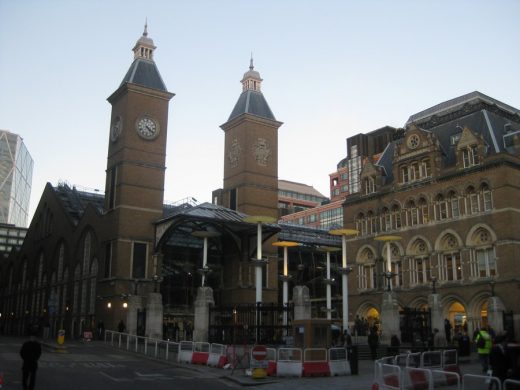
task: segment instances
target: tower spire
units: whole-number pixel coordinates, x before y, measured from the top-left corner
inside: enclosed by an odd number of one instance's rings
[[[147,17],[145,23],[144,30],[142,35],[136,43],[133,49],[134,53],[134,59],[138,59],[138,58],[142,59],[153,60],[153,53],[156,48],[154,44],[152,39],[148,37],[148,32]]]
[[[249,71],[245,73],[241,81],[243,85],[243,91],[247,91],[250,90],[260,92],[261,90],[261,84],[262,80],[260,76],[259,72],[254,70],[253,59],[253,55],[251,51]]]

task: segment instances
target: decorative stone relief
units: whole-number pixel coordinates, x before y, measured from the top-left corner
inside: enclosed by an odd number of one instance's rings
[[[258,138],[252,148],[252,151],[254,155],[258,165],[263,166],[267,166],[269,158],[271,155],[271,151],[269,142],[263,138]]]
[[[228,156],[229,162],[231,167],[237,167],[240,157],[241,152],[241,148],[236,138],[231,142],[230,152],[229,150]]]

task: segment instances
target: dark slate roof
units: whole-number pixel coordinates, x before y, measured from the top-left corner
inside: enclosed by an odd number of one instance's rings
[[[167,213],[162,220],[156,223],[160,223],[166,219],[170,219],[174,217],[188,217],[191,219],[198,218],[208,220],[213,220],[221,222],[231,222],[244,223],[243,220],[247,215],[243,213],[206,202],[195,206],[188,204],[183,204],[168,210]]]
[[[389,143],[379,158],[379,159],[375,165],[380,167],[383,169],[385,177],[385,184],[389,183],[393,181],[393,171],[392,167],[394,152],[397,143],[401,143],[402,139]]]
[[[268,119],[272,120],[276,120],[265,98],[261,92],[250,90],[245,90],[240,96],[230,116],[229,117],[228,121],[245,113]]]
[[[62,205],[71,218],[74,224],[77,224],[83,215],[86,208],[90,203],[99,213],[102,213],[104,205],[104,194],[95,193],[77,190],[73,185],[72,189],[68,184],[60,184],[53,188],[56,194],[61,201]]]
[[[131,65],[121,84],[130,83],[139,85],[163,91],[168,91],[161,77],[155,62],[137,57]]]
[[[326,246],[341,247],[341,237],[332,235],[326,230],[299,225],[292,224],[284,222],[279,224],[282,230],[278,235],[278,239],[281,241],[291,241],[300,243],[304,245],[319,246]]]
[[[520,115],[520,110],[492,98],[477,91],[475,91],[456,98],[443,102],[420,112],[410,116],[406,124],[414,123],[418,124],[429,120],[434,116],[443,116],[453,112],[461,110],[466,105],[475,105],[479,103],[485,103],[489,105],[495,106],[503,110],[512,114]]]

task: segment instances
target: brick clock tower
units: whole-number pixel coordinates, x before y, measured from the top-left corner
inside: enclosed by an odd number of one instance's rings
[[[250,67],[241,80],[242,92],[227,122],[221,126],[225,134],[224,168],[223,189],[214,192],[219,203],[224,206],[252,216],[265,216],[278,219],[278,130],[282,123],[276,120],[261,90],[262,80],[258,71],[254,70],[252,58]],[[231,268],[225,271],[239,276],[227,292],[226,301],[255,303],[254,282],[255,267],[249,260],[253,255],[256,244],[256,229],[250,238],[248,248],[241,258],[226,266]],[[277,302],[277,261],[270,261],[263,269],[264,276],[262,280],[265,302]],[[272,239],[263,245],[263,257],[275,260],[277,251],[272,247]]]
[[[221,126],[225,133],[225,149],[224,176],[222,196],[222,205],[249,215],[260,215],[278,218],[278,129],[283,123],[276,120],[261,91],[261,80],[259,72],[254,70],[252,58],[249,69],[244,75],[242,82],[242,92],[227,122]]]
[[[134,60],[119,87],[108,99],[112,107],[106,177],[104,214],[105,262],[105,276],[109,282],[102,284],[105,296],[122,297],[129,302],[126,308],[112,307],[111,328],[115,329],[119,321],[126,318],[126,330],[131,333],[145,332],[149,335],[159,335],[162,331],[162,304],[160,294],[155,293],[160,270],[154,251],[154,222],[162,216],[165,173],[168,109],[169,101],[175,95],[167,91],[153,58],[155,48],[153,40],[148,37],[146,25],[144,31],[133,48]]]

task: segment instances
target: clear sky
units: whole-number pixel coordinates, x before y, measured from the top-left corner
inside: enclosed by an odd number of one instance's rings
[[[346,137],[386,126],[402,127],[410,115],[446,100],[477,90],[520,109],[520,59],[519,40],[520,0],[431,0],[353,1],[309,0],[215,1],[131,0],[0,0],[0,127],[21,135],[35,163],[31,201],[31,215],[37,205],[46,182],[65,181],[83,187],[104,190],[106,161],[109,138],[110,104],[105,100],[119,85],[133,59],[132,47],[141,35],[147,17],[149,35],[157,47],[154,58],[168,89],[177,95],[170,102],[165,201],[176,201],[191,195],[199,201],[211,201],[211,191],[223,185],[224,135],[219,126],[226,122],[241,92],[240,80],[248,68],[251,51],[255,66],[264,80],[262,90],[277,120],[285,122],[279,131],[279,178],[310,184],[329,197],[328,176],[346,154]]]

